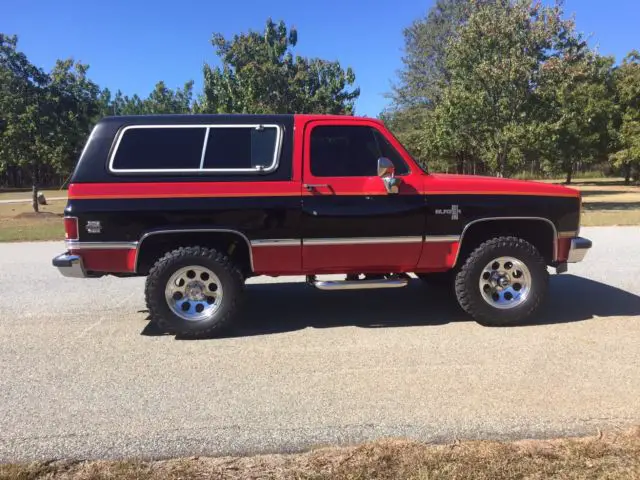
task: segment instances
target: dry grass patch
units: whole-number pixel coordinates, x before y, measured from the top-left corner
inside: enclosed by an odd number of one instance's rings
[[[16,200],[21,199],[30,200],[32,197],[32,190],[10,191],[4,191],[0,188],[0,200]],[[53,189],[46,189],[44,190],[39,190],[44,194],[46,198],[67,197],[67,190]]]
[[[623,179],[607,178],[601,179],[577,180],[569,187],[580,190],[583,199],[584,207],[581,224],[585,226],[640,225],[640,185],[625,185]]]
[[[329,480],[412,479],[419,480],[447,478],[483,480],[560,478],[567,479],[627,479],[640,478],[640,427],[626,432],[586,438],[505,442],[474,441],[443,445],[434,445],[398,440],[385,440],[354,447],[318,449],[306,453],[290,455],[263,455],[250,457],[188,458],[157,461],[107,461],[35,463],[25,465],[0,465],[0,479],[134,479],[138,480],[203,478],[220,479],[270,479]]]
[[[64,228],[62,218],[64,209],[66,205],[66,200],[58,200],[56,201],[49,201],[49,205],[40,206],[40,213],[34,213],[30,203],[0,203],[0,242],[17,241],[64,240]]]

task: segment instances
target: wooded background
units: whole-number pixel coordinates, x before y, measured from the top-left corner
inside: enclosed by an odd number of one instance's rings
[[[438,0],[425,17],[416,20],[404,30],[405,46],[402,69],[390,94],[390,107],[379,115],[416,159],[433,171],[533,178],[563,176],[568,183],[576,175],[623,175],[627,182],[640,180],[640,52],[631,48],[624,60],[603,56],[591,48],[558,3],[550,7],[531,0]],[[195,96],[193,80],[174,90],[160,80],[148,97],[129,96],[100,87],[88,77],[89,66],[69,59],[57,61],[50,73],[32,64],[19,47],[17,36],[0,33],[0,187],[62,186],[72,171],[92,127],[99,118],[109,115],[188,113],[310,113],[355,114],[354,105],[360,93],[352,68],[343,68],[339,62],[292,55],[299,33],[269,19],[263,32],[238,33],[231,40],[214,33],[211,42],[221,66],[203,66],[203,91]]]

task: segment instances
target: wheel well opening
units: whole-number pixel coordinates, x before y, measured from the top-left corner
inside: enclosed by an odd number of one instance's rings
[[[516,220],[491,220],[478,222],[472,225],[465,231],[461,240],[461,244],[456,266],[460,266],[471,252],[486,240],[500,236],[512,236],[521,238],[532,244],[539,252],[545,260],[548,265],[554,261],[554,249],[556,241],[554,228],[548,221],[533,219],[520,219]]]
[[[231,232],[183,232],[177,231],[151,235],[144,239],[138,246],[137,273],[145,276],[158,259],[168,252],[181,247],[194,246],[200,246],[214,249],[230,257],[246,277],[252,273],[251,256],[247,240],[239,234]]]

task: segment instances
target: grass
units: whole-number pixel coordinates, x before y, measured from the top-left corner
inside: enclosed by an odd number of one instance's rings
[[[32,190],[6,191],[0,190],[0,199],[4,200],[21,199],[32,199]],[[41,190],[47,198],[66,197],[68,191],[57,189],[49,189],[45,190]]]
[[[223,479],[370,480],[379,479],[407,479],[420,480],[449,478],[482,480],[559,478],[571,480],[580,479],[629,479],[640,478],[640,427],[628,431],[583,438],[505,442],[480,441],[458,442],[447,445],[434,445],[402,440],[384,440],[353,447],[315,449],[306,453],[286,455],[264,455],[248,457],[195,457],[155,461],[130,460],[118,461],[63,461],[0,465],[0,479],[118,479],[135,480],[204,478]]]
[[[599,179],[579,179],[574,181],[570,187],[581,191],[583,199],[584,208],[581,220],[583,226],[640,225],[640,186],[634,185],[624,185],[623,179],[609,178],[601,178]]]
[[[587,226],[640,225],[640,186],[624,185],[623,179],[613,178],[576,179],[570,187],[578,189],[582,192],[584,205],[581,224]],[[0,203],[0,242],[17,241],[58,240],[65,237],[61,217],[66,200],[49,200],[50,205],[41,207],[42,214],[33,214],[30,203],[14,203],[10,204]],[[30,199],[30,192],[0,192],[0,200]],[[66,197],[66,190],[44,190],[46,198]],[[561,183],[558,179],[548,182]]]
[[[40,206],[40,214],[34,213],[30,202],[18,203],[0,204],[0,242],[32,241],[45,240],[64,240],[64,229],[62,219],[63,212],[66,204],[66,200],[49,201],[49,205]],[[0,198],[5,198],[3,193]]]

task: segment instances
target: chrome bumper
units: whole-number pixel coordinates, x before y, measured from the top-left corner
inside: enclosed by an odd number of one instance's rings
[[[571,240],[571,245],[567,260],[567,263],[574,263],[581,262],[585,257],[588,251],[592,246],[592,242],[586,238],[580,237],[576,237]]]
[[[75,278],[86,278],[87,276],[81,257],[66,253],[56,256],[52,261],[53,266],[57,268],[63,276]]]

